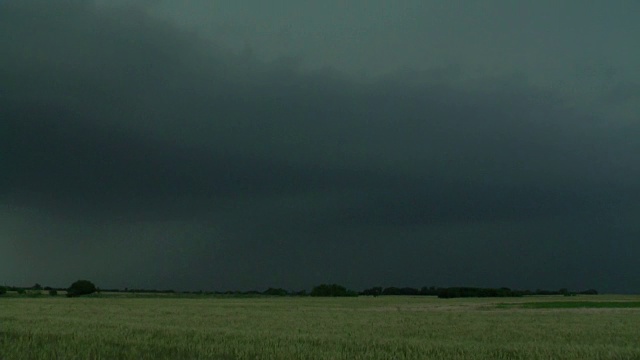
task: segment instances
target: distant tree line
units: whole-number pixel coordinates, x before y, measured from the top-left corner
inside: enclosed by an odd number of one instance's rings
[[[439,289],[437,296],[440,298],[448,298],[471,297],[520,297],[524,295],[523,291],[513,290],[504,287],[496,289],[494,288],[484,288],[462,287],[452,287],[450,288]]]
[[[60,290],[66,291],[67,297],[74,297],[88,295],[97,292],[129,293],[150,294],[183,294],[206,295],[245,296],[301,296],[324,297],[383,296],[436,296],[440,298],[479,297],[516,297],[538,295],[562,295],[566,296],[583,295],[597,295],[599,291],[592,289],[576,292],[572,292],[565,288],[557,290],[513,290],[507,287],[495,288],[463,287],[424,287],[420,288],[404,287],[373,287],[357,292],[337,284],[321,284],[313,287],[309,294],[306,290],[296,291],[289,291],[285,289],[271,287],[263,291],[252,290],[248,291],[223,291],[207,292],[203,291],[179,292],[172,290],[142,289],[98,289],[94,284],[87,280],[78,280],[67,288],[58,288],[44,287],[37,283],[31,287],[0,286],[0,296],[12,291],[20,295],[41,295],[47,290],[49,295],[56,296]]]
[[[345,287],[337,284],[322,284],[314,287],[309,295],[316,297],[343,297],[358,296],[358,293],[354,291],[346,289]]]
[[[116,293],[120,292],[127,293],[176,293],[176,291],[169,289],[164,290],[158,289],[131,288],[117,289],[113,288],[115,289],[101,289],[102,292],[112,292]]]
[[[68,297],[73,297],[91,294],[95,292],[99,292],[99,289],[91,282],[87,280],[78,280],[72,284],[67,288],[60,288],[44,287],[37,283],[30,287],[4,286],[0,286],[0,295],[6,295],[9,291],[14,292],[19,295],[36,296],[40,296],[46,293],[51,296],[57,296],[59,291],[64,291]]]
[[[592,289],[576,292],[572,292],[565,288],[557,290],[543,290],[537,289],[536,291],[526,290],[513,290],[507,287],[495,288],[463,287],[449,287],[445,288],[437,287],[423,287],[419,289],[415,288],[407,287],[400,288],[396,287],[389,287],[385,288],[379,287],[374,287],[360,292],[360,295],[369,296],[400,295],[421,296],[436,296],[440,298],[477,297],[516,297],[538,295],[558,295],[571,296],[579,294],[584,295],[597,295],[599,291]]]
[[[0,295],[4,295],[11,291],[19,295],[38,296],[43,295],[45,291],[52,296],[56,296],[60,289],[56,289],[49,287],[43,287],[39,284],[36,283],[34,286],[28,287],[6,286],[0,286]]]

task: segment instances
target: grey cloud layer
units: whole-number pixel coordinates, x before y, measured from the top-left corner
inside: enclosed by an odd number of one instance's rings
[[[606,229],[615,229],[623,250],[637,229],[615,221],[637,211],[640,141],[638,124],[605,120],[565,104],[558,94],[531,87],[516,77],[489,79],[474,83],[454,82],[434,72],[397,74],[371,82],[359,82],[332,70],[304,71],[288,60],[263,63],[246,54],[234,54],[197,36],[145,15],[142,9],[97,8],[86,2],[26,2],[3,2],[0,9],[0,115],[3,120],[1,140],[8,170],[3,178],[0,199],[8,207],[37,209],[91,229],[89,233],[101,231],[89,224],[116,221],[157,223],[182,221],[199,230],[187,231],[181,226],[166,225],[175,236],[168,248],[187,248],[189,266],[181,276],[199,279],[214,268],[229,274],[220,283],[255,287],[254,270],[217,256],[216,265],[204,265],[203,253],[221,251],[259,263],[261,258],[314,258],[307,273],[282,275],[283,283],[299,284],[349,272],[351,284],[366,286],[367,261],[355,260],[355,269],[327,269],[313,254],[335,251],[350,256],[368,256],[361,246],[378,255],[397,242],[397,264],[417,249],[423,249],[442,227],[474,228],[478,224],[563,223],[554,234],[572,233],[571,228],[601,226],[599,233],[568,241],[576,247],[583,241],[589,259],[602,252]],[[452,234],[450,244],[485,245],[484,252],[505,247],[488,239],[501,237],[496,226],[487,225],[480,240],[471,235]],[[136,252],[154,243],[157,233],[132,230],[130,247]],[[274,259],[263,264],[272,280],[288,269]],[[88,243],[109,243],[106,236],[78,235]],[[535,249],[533,257],[566,243]],[[39,243],[38,235],[22,236],[24,243]],[[522,236],[519,247],[539,241]],[[62,243],[63,232],[45,241]],[[178,255],[157,255],[166,262]],[[408,281],[421,281],[418,275],[407,275]],[[420,260],[414,259],[410,268],[420,268]],[[124,232],[128,225],[122,225],[112,232]],[[225,241],[212,239],[221,231]],[[460,254],[466,245],[453,245]],[[633,94],[633,88],[623,87],[624,93]],[[456,282],[456,275],[440,274]],[[522,259],[532,267],[536,260]],[[372,270],[383,278],[383,269]],[[464,265],[452,273],[465,272]]]

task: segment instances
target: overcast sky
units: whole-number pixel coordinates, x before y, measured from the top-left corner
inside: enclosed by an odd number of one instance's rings
[[[323,282],[336,282],[357,290],[372,286],[478,286],[639,292],[640,220],[640,30],[639,1],[497,1],[404,0],[302,1],[56,1],[7,0],[0,2],[0,279],[5,284],[65,286],[84,277],[104,288],[166,288],[194,290],[306,289]]]

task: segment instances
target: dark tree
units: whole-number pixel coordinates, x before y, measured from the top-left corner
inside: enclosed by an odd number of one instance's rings
[[[67,290],[67,297],[73,297],[91,294],[97,290],[95,285],[91,282],[87,280],[78,280],[71,285]]]
[[[387,287],[382,291],[382,295],[401,295],[401,289],[397,287]]]
[[[438,292],[436,287],[425,287],[427,286],[420,288],[420,295],[433,296],[437,295]]]
[[[558,290],[558,293],[565,296],[568,296],[569,292],[570,291],[566,288],[562,288]]]
[[[337,297],[354,296],[358,294],[353,291],[348,290],[344,287],[337,284],[322,284],[313,288],[310,294],[311,296],[320,297]]]
[[[280,288],[269,288],[263,292],[264,295],[277,296],[286,296],[288,295],[288,291],[284,289]]]
[[[382,287],[374,287],[372,288],[363,290],[361,294],[367,296],[372,296],[376,297],[380,295],[382,295],[383,289]]]
[[[6,287],[2,286],[0,286],[0,295],[2,295],[6,294],[7,290]]]
[[[409,295],[413,296],[421,294],[420,293],[420,291],[418,289],[409,287],[405,287],[400,289],[400,294],[403,295]]]
[[[53,289],[49,290],[49,295],[52,296],[56,296],[58,295],[57,290]]]

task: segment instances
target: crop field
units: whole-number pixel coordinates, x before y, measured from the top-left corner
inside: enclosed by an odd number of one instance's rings
[[[509,299],[438,299],[434,297],[385,297],[329,298],[262,297],[248,298],[155,296],[149,297],[103,295],[85,298],[0,296],[0,359],[626,359],[640,359],[640,297],[626,296],[529,297]]]

